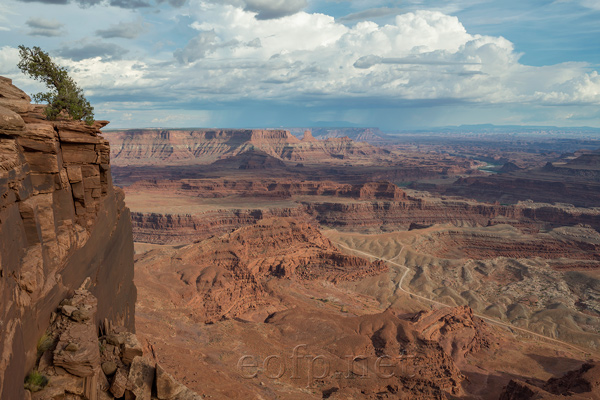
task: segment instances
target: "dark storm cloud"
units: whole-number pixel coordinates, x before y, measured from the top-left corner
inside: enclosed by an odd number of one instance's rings
[[[108,5],[128,9],[146,8],[163,3],[167,3],[174,7],[180,7],[184,5],[187,0],[147,0],[149,1],[141,0],[17,0],[21,2],[28,3],[36,2],[45,4],[64,5],[72,3],[78,4],[81,7],[88,7],[96,5]]]
[[[141,0],[111,0],[110,3],[111,6],[115,6],[117,7],[129,9],[146,8],[151,6],[151,3]]]
[[[69,0],[18,0],[25,3],[37,2],[47,4],[68,4],[69,2]]]
[[[252,11],[258,13],[256,18],[261,20],[274,19],[295,14],[303,10],[308,5],[307,0],[245,0],[246,5],[245,8],[248,11]]]
[[[86,41],[82,41],[77,43],[73,43],[69,45],[65,45],[56,51],[62,57],[71,59],[75,61],[79,61],[90,58],[101,57],[102,61],[116,60],[120,59],[129,51],[115,44],[109,43],[97,42],[91,43]]]
[[[137,38],[140,34],[147,30],[148,24],[144,24],[140,18],[139,20],[131,22],[121,22],[111,26],[106,29],[97,30],[96,33],[99,36],[106,39],[111,38],[118,38],[133,39]]]
[[[29,18],[25,24],[31,28],[44,29],[59,29],[65,26],[61,23],[57,21],[51,20],[46,20],[42,18]]]
[[[186,3],[187,0],[168,0],[168,3],[172,6],[176,8],[178,8],[182,6]],[[159,0],[158,3],[160,3],[164,2],[163,0]]]
[[[27,34],[31,36],[37,36],[54,37],[63,35],[65,33],[63,29],[64,25],[58,21],[52,20],[46,20],[42,18],[30,18],[26,23],[26,25],[32,28]]]

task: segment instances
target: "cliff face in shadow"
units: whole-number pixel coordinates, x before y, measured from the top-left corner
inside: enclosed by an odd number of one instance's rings
[[[38,340],[48,328],[51,316],[61,300],[70,295],[89,277],[91,282],[89,290],[98,299],[96,323],[107,321],[133,331],[136,291],[133,281],[133,245],[129,210],[125,207],[123,191],[112,186],[108,142],[98,135],[107,121],[97,121],[91,127],[80,121],[63,120],[48,121],[44,118],[43,107],[31,105],[29,97],[5,78],[0,77],[0,325],[0,398],[12,399],[23,398],[23,378],[36,362]]]

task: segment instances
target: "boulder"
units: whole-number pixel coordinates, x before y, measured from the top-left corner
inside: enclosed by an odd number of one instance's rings
[[[118,368],[115,374],[114,374],[110,388],[110,392],[114,395],[115,398],[122,398],[124,395],[126,388],[127,390],[128,375],[126,370],[122,368]]]
[[[117,370],[117,365],[115,362],[111,361],[107,361],[103,363],[102,364],[102,369],[105,375],[108,376],[112,376]]]
[[[127,365],[131,364],[135,357],[142,356],[143,354],[143,349],[141,344],[137,338],[134,334],[127,332],[120,334],[123,336],[122,355],[122,359],[123,363]]]
[[[25,123],[19,114],[16,113],[7,108],[0,106],[0,134],[13,135],[19,135],[23,131],[25,127]]]
[[[148,360],[139,356],[133,359],[130,367],[127,385],[127,389],[131,391],[135,396],[135,400],[151,400],[152,390],[155,374],[155,365]]]
[[[17,113],[25,113],[31,110],[33,107],[30,103],[31,99],[26,93],[12,84],[12,80],[8,78],[0,76],[0,106],[7,108]]]
[[[95,374],[95,370],[100,363],[100,355],[97,336],[96,335],[96,329],[94,325],[75,324],[71,324],[61,335],[54,354],[54,365],[63,368],[73,375],[81,377],[91,376]],[[76,343],[80,347],[75,351],[67,351],[66,348],[70,343]]]
[[[158,364],[156,366],[156,382],[157,396],[159,400],[168,400],[173,399],[185,389],[185,387],[174,379],[174,377],[167,372]]]

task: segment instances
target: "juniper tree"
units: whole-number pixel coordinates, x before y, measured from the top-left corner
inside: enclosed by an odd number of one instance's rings
[[[83,120],[90,125],[94,122],[93,108],[85,98],[82,91],[68,74],[67,70],[53,62],[50,56],[38,47],[29,48],[20,44],[19,51],[21,59],[18,66],[21,71],[34,79],[45,83],[50,90],[49,92],[41,92],[33,95],[34,101],[49,103],[44,112],[49,120],[54,120],[64,111],[74,119],[79,120]]]

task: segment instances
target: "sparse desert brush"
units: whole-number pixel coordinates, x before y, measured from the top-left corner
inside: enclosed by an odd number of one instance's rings
[[[37,345],[37,352],[38,358],[46,351],[50,349],[52,346],[54,342],[54,337],[47,333],[43,334],[38,340]]]
[[[32,370],[25,379],[24,384],[24,388],[32,392],[36,392],[44,388],[49,382],[48,378],[36,370]]]

